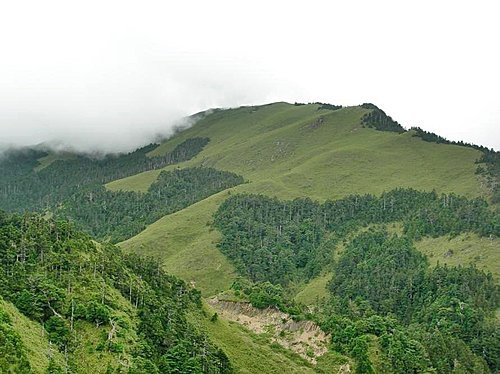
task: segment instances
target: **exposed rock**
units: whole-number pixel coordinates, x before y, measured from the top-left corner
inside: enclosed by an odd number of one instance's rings
[[[274,308],[269,308],[261,310],[254,307],[249,303],[218,300],[217,298],[208,299],[208,303],[225,319],[239,323],[255,333],[270,333],[273,341],[295,352],[305,359],[314,364],[316,363],[316,358],[327,352],[327,345],[330,337],[322,331],[313,321],[294,321],[289,315]]]

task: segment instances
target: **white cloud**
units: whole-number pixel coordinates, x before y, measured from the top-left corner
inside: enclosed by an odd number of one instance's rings
[[[378,105],[405,126],[417,125],[455,140],[462,139],[500,149],[500,94],[499,53],[496,47],[500,26],[495,17],[499,9],[495,1],[478,1],[473,3],[457,1],[423,1],[411,3],[398,1],[306,2],[217,2],[95,1],[29,1],[11,2],[0,9],[0,142],[27,144],[57,139],[83,150],[98,149],[111,151],[126,150],[147,142],[156,132],[166,133],[180,117],[211,107],[224,107],[280,100],[297,101],[322,101],[348,105],[369,101]]]

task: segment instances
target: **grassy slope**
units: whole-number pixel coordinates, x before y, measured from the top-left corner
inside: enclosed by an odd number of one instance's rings
[[[207,117],[191,128],[182,132],[153,151],[152,155],[163,154],[185,139],[197,136],[208,136],[211,140],[205,149],[194,159],[176,166],[185,167],[200,165],[210,166],[242,174],[249,183],[233,188],[230,193],[245,192],[262,193],[283,198],[306,196],[320,200],[342,197],[351,193],[380,193],[395,187],[404,186],[427,190],[452,191],[468,196],[477,196],[483,193],[474,175],[474,162],[479,154],[473,150],[455,146],[426,143],[408,133],[401,135],[362,128],[360,124],[364,110],[360,108],[347,108],[336,112],[318,111],[315,105],[297,106],[278,103],[258,108],[243,108],[215,113]],[[215,246],[220,234],[206,226],[219,205],[228,195],[226,190],[154,223],[141,233],[122,244],[122,248],[161,257],[165,262],[167,270],[189,281],[194,281],[204,295],[211,295],[228,287],[236,275],[234,268]],[[280,373],[285,372],[307,372],[312,370],[289,358],[289,354],[276,351],[268,342],[239,326],[219,319],[215,324],[204,318],[198,318],[198,322],[231,358],[231,362],[242,372]],[[110,183],[107,187],[114,190],[127,190],[146,191],[160,171],[151,171]],[[301,288],[295,299],[308,304],[328,295],[325,287],[332,274],[326,273]],[[311,126],[319,116],[323,116],[323,122],[319,127]]]
[[[312,305],[321,300],[329,297],[329,295],[326,288],[328,283],[332,278],[332,272],[328,272],[324,274],[313,279],[307,284],[296,294],[294,299],[299,302],[306,305]]]
[[[30,320],[17,310],[17,308],[12,304],[1,299],[0,300],[0,309],[6,312],[10,318],[14,329],[19,335],[23,344],[26,349],[27,357],[30,363],[32,370],[36,373],[44,373],[49,364],[49,355],[62,367],[64,367],[64,356],[55,348],[50,346],[43,329],[41,325]]]
[[[483,238],[471,233],[472,234],[463,234],[453,238],[447,237],[431,238],[427,238],[415,243],[417,249],[428,256],[431,265],[442,264],[447,264],[453,266],[474,264],[479,269],[491,272],[496,280],[500,280],[500,240],[497,238],[493,239]]]
[[[169,151],[178,143],[190,137],[207,136],[212,140],[196,158],[176,166],[183,167],[202,165],[235,172],[244,176],[249,183],[233,188],[234,192],[262,193],[282,198],[309,197],[320,200],[342,197],[352,193],[379,193],[397,187],[411,187],[419,189],[458,193],[469,197],[484,194],[473,172],[479,152],[469,148],[425,142],[409,133],[401,135],[364,128],[360,125],[362,115],[367,111],[359,107],[351,107],[336,111],[318,110],[316,105],[295,106],[283,103],[278,103],[259,107],[247,107],[213,113],[159,146],[150,155],[158,155]],[[233,267],[216,248],[217,233],[210,231],[206,225],[225,196],[221,193],[154,223],[141,233],[121,245],[125,249],[160,256],[164,259],[167,270],[187,280],[193,280],[206,296],[230,284],[235,275]],[[107,188],[145,191],[160,171],[151,171],[110,183]],[[324,120],[318,127],[314,125],[319,116]]]
[[[334,353],[327,353],[318,360],[318,365],[314,369],[309,363],[296,354],[276,344],[272,344],[266,334],[255,334],[237,323],[226,321],[220,318],[213,322],[209,320],[214,312],[209,306],[205,306],[206,316],[199,314],[191,316],[191,321],[201,329],[207,331],[213,341],[227,354],[238,373],[256,373],[269,374],[274,373],[278,374],[285,373],[312,373],[316,372],[325,373],[337,372],[341,364],[347,359]]]
[[[47,167],[54,162],[58,160],[69,160],[75,157],[75,154],[68,152],[63,152],[59,153],[50,153],[46,156],[42,157],[38,159],[39,165],[34,168],[35,171],[39,171]]]
[[[162,218],[151,225],[138,235],[120,244],[123,249],[135,251],[166,260],[165,267],[167,271],[195,284],[205,295],[212,295],[228,288],[236,274],[233,267],[226,258],[215,246],[220,234],[206,223],[211,222],[213,212],[222,201],[227,197],[228,191],[223,191],[185,209]]]

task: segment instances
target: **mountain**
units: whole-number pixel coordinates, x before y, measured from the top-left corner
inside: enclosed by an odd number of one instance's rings
[[[36,371],[49,370],[159,372],[233,372],[494,372],[500,369],[498,334],[500,221],[499,198],[500,153],[476,145],[450,141],[418,128],[407,130],[372,103],[351,107],[322,104],[276,103],[267,105],[214,110],[196,114],[197,122],[160,144],[151,144],[128,154],[91,156],[35,149],[8,150],[0,162],[0,208],[9,211],[35,211],[21,216],[7,214],[2,217],[3,275],[1,292],[2,328],[12,336],[10,343],[0,341],[0,348],[15,346],[4,366]],[[327,341],[317,346],[303,331],[322,331]],[[149,298],[133,299],[129,283],[134,281]],[[95,324],[91,311],[106,310],[106,318]],[[36,315],[25,306],[35,301],[41,306]],[[90,263],[103,264],[97,276]],[[147,327],[164,324],[165,331]],[[53,300],[46,295],[49,291],[58,296]],[[61,243],[59,230],[67,235]]]

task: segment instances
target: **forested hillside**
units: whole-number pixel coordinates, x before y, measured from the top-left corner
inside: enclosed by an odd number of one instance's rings
[[[411,239],[418,239],[425,236],[457,235],[462,232],[476,232],[483,236],[500,236],[500,213],[489,210],[486,202],[479,199],[469,200],[452,194],[439,196],[434,192],[421,192],[409,189],[398,189],[383,194],[380,198],[370,195],[354,195],[340,200],[330,201],[320,204],[309,199],[298,199],[283,202],[263,196],[243,195],[232,196],[221,205],[215,216],[215,226],[221,230],[223,237],[219,245],[223,253],[237,264],[238,269],[254,281],[267,281],[283,284],[301,277],[310,278],[319,274],[332,259],[332,248],[349,233],[369,224],[394,222],[399,221],[403,222],[403,233]]]
[[[0,217],[0,295],[3,300],[0,306],[0,371],[20,373],[40,372],[57,373],[119,372],[128,371],[136,373],[175,372],[231,372],[231,366],[225,354],[210,342],[206,335],[194,328],[186,319],[186,314],[201,307],[200,294],[180,280],[164,273],[159,262],[131,255],[125,256],[115,246],[98,244],[66,222],[49,220],[37,215],[9,215],[2,213]],[[51,345],[50,351],[37,353],[46,356],[47,367],[38,367],[24,342],[29,331],[16,331],[5,307],[17,310],[36,324]]]
[[[460,366],[467,372],[499,371],[500,338],[495,312],[500,305],[500,289],[491,275],[470,267],[429,267],[426,257],[414,249],[413,242],[425,236],[457,235],[464,230],[487,236],[500,236],[500,215],[490,210],[483,200],[468,200],[457,196],[398,189],[384,194],[379,198],[370,195],[350,197],[321,204],[304,198],[284,202],[262,196],[236,195],[226,200],[220,207],[215,218],[215,224],[222,232],[221,249],[235,264],[240,272],[256,282],[268,282],[286,287],[289,283],[308,279],[327,269],[335,274],[328,287],[332,298],[325,304],[318,304],[316,315],[325,330],[332,332],[333,349],[357,359],[357,372],[425,372],[431,370],[450,372]],[[289,312],[291,304],[284,299],[284,293],[264,283],[262,289],[247,292],[253,305],[260,307],[275,306]],[[403,224],[403,236],[391,236],[385,231],[369,231],[350,238],[348,234],[373,223],[382,224],[400,220]],[[383,359],[377,364],[369,358],[371,344],[379,345]],[[342,241],[348,243],[336,262],[333,257],[337,244]],[[295,305],[292,312],[300,314]],[[444,346],[454,348],[443,351]]]
[[[10,212],[0,214],[0,370],[19,372],[207,372],[258,372],[455,373],[487,373],[500,371],[498,262],[500,258],[499,153],[471,143],[453,142],[419,128],[406,129],[377,106],[367,103],[354,107],[325,104],[278,103],[200,113],[198,122],[160,144],[152,144],[125,155],[86,155],[35,149],[9,150],[0,158],[0,208]],[[314,359],[315,365],[280,345],[272,336],[285,340],[288,332],[270,330],[257,335],[244,327],[225,321],[204,303],[204,297],[216,296],[231,303],[248,302],[258,309],[278,308],[292,320],[313,320],[329,338],[328,354]]]
[[[84,155],[78,155],[65,159],[54,159],[52,163],[40,169],[38,160],[46,156],[47,152],[30,149],[9,150],[2,158],[0,165],[0,172],[3,176],[0,180],[0,208],[14,211],[50,209],[84,188],[101,185],[113,180],[142,172],[148,170],[156,169],[190,159],[202,150],[209,140],[208,138],[192,138],[183,142],[170,152],[162,156],[150,158],[145,155],[158,145],[151,144],[128,154],[122,155],[107,155],[103,157]]]

